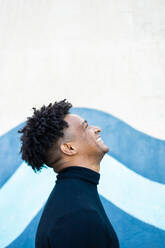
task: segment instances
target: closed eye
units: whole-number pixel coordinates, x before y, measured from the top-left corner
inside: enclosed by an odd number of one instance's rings
[[[82,123],[83,128],[87,128],[88,127],[88,123],[85,119]]]

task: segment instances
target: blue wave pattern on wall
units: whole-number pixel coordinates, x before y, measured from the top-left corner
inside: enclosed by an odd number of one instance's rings
[[[147,178],[161,183],[165,183],[165,177],[163,167],[165,148],[165,141],[153,138],[136,130],[120,120],[107,113],[93,109],[83,108],[73,108],[71,112],[80,115],[89,122],[89,125],[97,125],[101,127],[103,140],[110,148],[109,154],[132,170]],[[165,247],[165,232],[159,229],[144,223],[127,214],[108,200],[101,196],[100,197],[106,212],[119,237],[121,248],[131,248],[136,246],[143,248],[152,247],[157,248],[161,248]],[[19,134],[16,132],[25,124],[23,123],[18,126],[0,138],[0,144],[2,148],[0,152],[1,161],[0,174],[0,186],[2,187],[13,174],[22,162],[19,154],[20,146]],[[36,229],[43,210],[43,207],[36,216],[31,221],[24,230],[8,247],[16,248],[17,247],[34,247],[34,241]],[[11,192],[11,194],[16,194],[16,192]]]
[[[17,132],[19,129],[23,127],[25,123],[22,123],[8,132],[2,136],[0,138],[0,182],[0,188],[5,184],[7,180],[11,177],[17,168],[21,165],[22,161],[20,154],[19,155],[21,143],[19,138],[20,136]]]
[[[127,214],[123,211],[118,208],[113,204],[105,199],[104,197],[100,196],[101,201],[104,207],[105,211],[111,222],[119,238],[121,248],[131,248],[135,247],[146,248],[165,248],[165,232],[154,227],[146,224]],[[35,217],[31,222],[16,240],[11,243],[7,248],[17,248],[22,247],[29,248],[34,247],[35,234],[40,217],[42,213],[43,208]]]
[[[165,184],[165,172],[164,168],[165,158],[165,141],[157,139],[138,131],[131,127],[127,124],[119,119],[105,112],[87,108],[77,108],[72,110],[71,112],[79,115],[88,120],[89,125],[98,125],[102,130],[101,134],[106,145],[110,148],[109,155],[113,157],[132,170],[137,173],[154,181]]]

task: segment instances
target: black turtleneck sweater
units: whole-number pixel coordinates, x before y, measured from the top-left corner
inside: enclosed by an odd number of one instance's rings
[[[119,244],[118,239],[112,226],[105,212],[99,197],[97,186],[100,178],[100,174],[88,168],[77,166],[73,166],[62,169],[58,174],[55,187],[53,189],[46,203],[37,231],[35,243],[35,248],[108,248],[119,248]]]

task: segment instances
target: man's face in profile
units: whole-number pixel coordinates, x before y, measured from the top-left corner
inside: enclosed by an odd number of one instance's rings
[[[69,125],[69,127],[64,130],[64,137],[65,141],[70,143],[75,147],[77,151],[77,155],[93,156],[97,156],[98,155],[102,158],[106,152],[107,153],[110,149],[106,146],[101,138],[100,134],[101,130],[99,127],[89,125],[88,122],[79,116],[74,114],[67,114],[64,119]]]

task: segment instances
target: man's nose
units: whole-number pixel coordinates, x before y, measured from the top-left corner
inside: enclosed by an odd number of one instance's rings
[[[97,133],[101,132],[101,128],[99,127],[95,127],[95,133]]]

